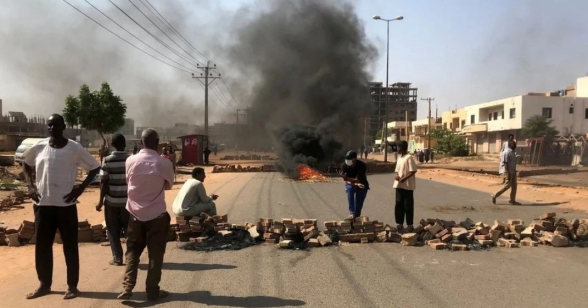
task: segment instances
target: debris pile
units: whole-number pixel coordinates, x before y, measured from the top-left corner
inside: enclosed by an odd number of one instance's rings
[[[0,211],[8,210],[14,208],[15,208],[21,209],[25,207],[20,205],[25,202],[25,199],[30,197],[24,193],[26,192],[19,190],[15,190],[13,194],[4,199],[0,201]]]
[[[268,164],[265,164],[261,166],[246,166],[244,167],[240,165],[215,165],[213,168],[212,173],[231,172],[277,172],[276,168],[272,165]]]
[[[258,155],[252,154],[254,155],[226,155],[223,157],[219,159],[221,160],[277,160],[277,158],[269,155]]]
[[[243,224],[229,224],[227,215],[217,215],[211,216],[204,214],[197,217],[176,217],[176,224],[171,225],[170,232],[167,240],[174,240],[187,243],[181,246],[181,249],[201,251],[230,250],[237,250],[258,244],[259,234],[256,226],[249,223]]]

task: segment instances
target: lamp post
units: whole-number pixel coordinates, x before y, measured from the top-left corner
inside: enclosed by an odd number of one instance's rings
[[[384,19],[377,15],[372,17],[375,20],[379,20],[387,22],[387,51],[386,74],[386,85],[385,89],[386,93],[385,98],[385,112],[384,119],[385,117],[384,134],[384,162],[387,162],[387,153],[388,155],[387,149],[388,143],[387,145],[388,131],[387,127],[388,121],[388,107],[389,103],[388,98],[388,92],[389,94],[388,85],[389,57],[389,22],[393,21],[398,20],[398,21],[403,20],[403,16],[398,16],[393,19]]]

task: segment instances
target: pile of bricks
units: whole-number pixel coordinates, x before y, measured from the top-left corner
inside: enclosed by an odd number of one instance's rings
[[[204,217],[196,216],[189,219],[180,216],[176,217],[176,223],[171,225],[168,237],[168,241],[190,242],[188,241],[197,242],[203,242],[207,237],[207,235],[214,232],[227,231],[233,228],[237,229],[238,225],[228,224],[228,215],[217,215],[211,216],[205,215]],[[241,227],[239,226],[241,230],[245,230],[245,226]]]
[[[106,227],[102,224],[96,224],[98,225],[93,225],[91,226],[92,234],[92,241],[97,242],[103,242],[108,240],[107,236]]]
[[[92,242],[93,240],[93,234],[94,234],[90,224],[87,220],[83,220],[85,221],[79,221],[78,224],[78,242]]]
[[[234,155],[226,155],[223,157],[219,159],[221,160],[276,160],[276,158],[269,155],[257,155],[253,154],[255,155],[238,155],[240,156]]]
[[[35,231],[35,226],[34,222],[24,220],[22,224],[18,233],[20,242],[23,243],[30,243],[30,242],[34,243]]]
[[[327,234],[329,234],[333,239],[337,239],[341,242],[354,243],[368,243],[376,241],[381,242],[401,242],[401,237],[395,228],[389,226],[376,220],[370,221],[368,217],[363,216],[353,219],[348,219],[341,221],[328,221],[324,222]]]
[[[279,243],[280,248],[296,248],[328,246],[332,244],[331,238],[323,232],[318,230],[318,221],[314,219],[282,218],[281,221],[274,221],[273,219],[263,218],[257,223],[257,231],[261,233],[266,243],[271,244]]]
[[[240,165],[222,165],[224,166],[215,165],[213,168],[212,173],[233,172],[276,172],[276,168],[273,165],[265,164],[261,166],[246,166],[244,167]]]

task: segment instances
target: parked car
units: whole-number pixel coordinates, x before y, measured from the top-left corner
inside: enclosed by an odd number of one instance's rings
[[[24,152],[41,141],[45,139],[46,138],[27,138],[22,141],[22,142],[18,147],[15,152],[14,159],[16,163],[22,164],[23,162],[23,156]]]

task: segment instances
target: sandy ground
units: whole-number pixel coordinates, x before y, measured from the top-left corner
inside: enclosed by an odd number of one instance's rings
[[[558,205],[558,207],[576,210],[588,211],[588,189],[579,187],[577,188],[563,187],[540,184],[536,183],[534,179],[523,178],[518,180],[517,199],[524,200],[532,203],[528,205]],[[416,174],[420,178],[432,180],[452,185],[463,187],[488,193],[488,198],[490,201],[490,194],[494,193],[500,189],[502,185],[502,179],[498,176],[443,169],[423,169]],[[502,203],[508,203],[508,190],[497,202]]]

